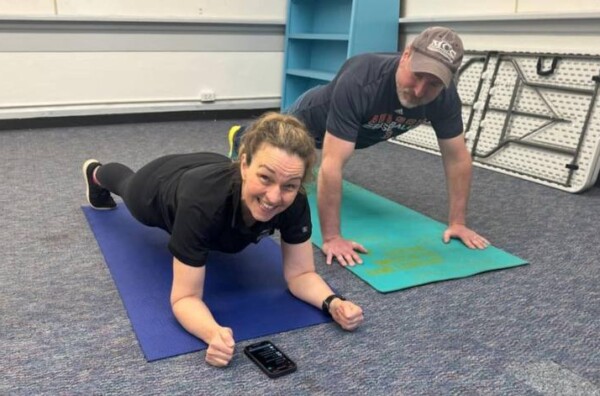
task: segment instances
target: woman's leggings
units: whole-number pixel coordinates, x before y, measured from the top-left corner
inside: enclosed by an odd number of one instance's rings
[[[161,214],[156,212],[154,204],[154,191],[148,191],[148,181],[153,180],[156,170],[176,155],[164,156],[152,161],[135,172],[128,167],[120,163],[110,163],[100,166],[96,173],[96,179],[102,187],[121,197],[123,201],[131,213],[136,219],[144,224],[164,228],[164,222],[161,217]]]

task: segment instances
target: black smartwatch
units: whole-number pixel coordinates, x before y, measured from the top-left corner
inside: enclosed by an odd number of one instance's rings
[[[332,294],[325,299],[322,304],[322,311],[326,314],[330,316],[331,316],[330,310],[329,312],[331,302],[335,299],[338,298],[343,301],[347,301],[345,300],[347,299],[340,295],[336,294]]]

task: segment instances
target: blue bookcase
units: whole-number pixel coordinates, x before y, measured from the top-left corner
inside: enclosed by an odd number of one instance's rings
[[[310,88],[331,81],[340,67],[347,58],[364,52],[392,52],[397,50],[400,0],[288,0],[287,18],[285,40],[283,87],[281,108],[286,109],[297,97]]]

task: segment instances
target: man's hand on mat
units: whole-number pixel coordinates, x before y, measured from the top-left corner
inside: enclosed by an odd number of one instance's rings
[[[358,306],[350,301],[343,301],[340,299],[334,299],[331,303],[329,310],[333,318],[344,330],[351,331],[357,328],[362,323],[364,318],[362,309]]]
[[[451,238],[456,238],[461,240],[465,245],[471,249],[485,249],[490,243],[487,239],[481,236],[472,230],[465,226],[460,224],[448,226],[443,235],[443,239],[444,243],[448,243]]]
[[[356,264],[362,264],[363,262],[360,256],[357,252],[368,253],[367,249],[362,245],[354,241],[347,240],[339,236],[337,236],[326,241],[324,241],[322,250],[326,256],[326,262],[329,266],[335,258],[343,267],[348,265],[353,266]]]
[[[212,338],[209,343],[205,359],[208,364],[219,367],[227,366],[232,358],[234,352],[235,342],[233,336],[233,331],[227,327],[221,327]]]

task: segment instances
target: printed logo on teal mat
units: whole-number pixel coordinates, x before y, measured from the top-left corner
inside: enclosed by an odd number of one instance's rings
[[[427,249],[423,247],[415,246],[417,247],[401,248],[393,249],[385,252],[382,259],[376,259],[371,262],[378,268],[365,271],[365,275],[373,276],[388,275],[396,272],[428,266],[443,264],[443,257],[436,252]]]

